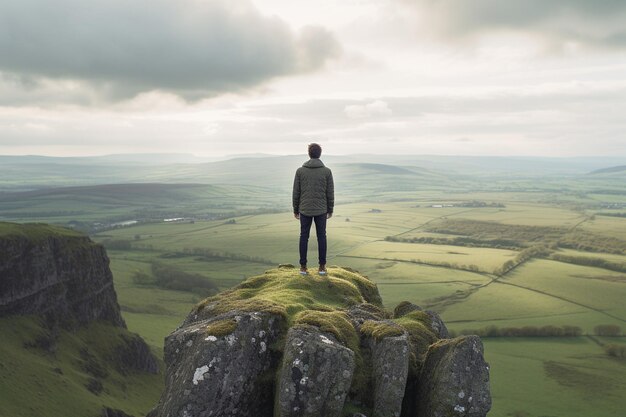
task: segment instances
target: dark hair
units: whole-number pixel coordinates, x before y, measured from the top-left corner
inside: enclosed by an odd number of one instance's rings
[[[320,158],[322,151],[322,149],[320,145],[316,143],[310,143],[308,147],[308,153],[310,158]]]

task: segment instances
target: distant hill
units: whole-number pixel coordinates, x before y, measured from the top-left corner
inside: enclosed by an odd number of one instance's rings
[[[203,184],[125,183],[127,184],[108,184],[88,186],[62,187],[16,192],[0,192],[0,219],[20,222],[37,220],[73,226],[87,232],[93,232],[93,227],[104,228],[114,227],[117,223],[131,221],[150,221],[177,218],[221,218],[261,211],[266,212],[276,210],[278,200],[286,210],[289,206],[287,193],[280,200],[269,190],[250,186],[228,185],[219,186]]]
[[[73,157],[56,157],[32,155],[16,156],[12,156],[0,155],[0,163],[40,164],[60,164],[81,165],[94,164],[98,165],[117,164],[128,164],[157,165],[181,163],[201,163],[214,161],[227,158],[221,158],[197,157],[192,154],[176,153],[171,154],[167,153],[148,153],[144,154],[116,154],[97,156]]]
[[[347,168],[353,168],[358,170],[369,171],[380,174],[410,175],[415,175],[418,173],[416,171],[401,167],[397,166],[384,164],[366,163],[351,163],[342,165]]]
[[[70,197],[93,200],[100,199],[113,203],[123,200],[127,203],[143,201],[147,203],[156,198],[161,202],[165,200],[178,201],[187,194],[201,192],[216,195],[223,191],[217,187],[203,184],[171,184],[149,183],[137,183],[135,184],[105,184],[101,185],[51,188],[46,188],[32,191],[0,193],[0,202],[28,199],[39,199],[49,197],[59,198],[64,197]]]
[[[619,165],[621,166],[617,166],[600,169],[593,171],[589,173],[590,175],[603,174],[608,174],[626,172],[626,165]]]
[[[59,158],[36,156],[0,156],[0,191],[30,191],[51,188],[137,183],[184,184],[210,184],[216,186],[256,187],[258,192],[281,197],[290,193],[295,170],[308,159],[306,155],[248,155],[213,161],[184,154],[139,154],[135,155],[111,155],[99,157]],[[575,178],[580,186],[580,176],[608,166],[626,166],[626,158],[558,158],[413,155],[322,155],[323,162],[332,169],[342,199],[351,200],[362,196],[399,191],[415,191],[434,188],[451,190],[482,189],[495,190],[513,187],[511,179],[515,180],[515,189],[536,189],[537,179],[553,178],[560,182],[565,177]]]

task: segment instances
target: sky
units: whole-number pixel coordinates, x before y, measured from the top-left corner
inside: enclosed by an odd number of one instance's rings
[[[314,0],[54,0],[0,1],[0,155],[80,156],[125,153],[189,153],[204,157],[254,153],[289,154],[306,153],[306,144],[317,141],[328,154],[417,154],[559,156],[626,156],[626,0]]]

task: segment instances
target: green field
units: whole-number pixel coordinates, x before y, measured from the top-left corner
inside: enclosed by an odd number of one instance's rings
[[[581,337],[484,337],[485,355],[491,366],[492,417],[588,416],[621,417],[626,406],[625,360],[607,355],[605,345],[626,345],[626,273],[619,269],[626,264],[626,217],[607,217],[600,213],[626,213],[626,193],[623,173],[590,175],[573,162],[560,172],[561,161],[535,161],[531,168],[522,160],[499,161],[445,157],[385,157],[382,164],[357,163],[349,158],[334,169],[338,204],[328,226],[329,264],[353,267],[376,282],[387,309],[407,300],[440,313],[452,332],[483,331],[489,327],[506,328],[573,326],[580,328]],[[162,352],[163,340],[204,296],[195,289],[177,290],[138,277],[153,277],[153,264],[165,265],[211,282],[221,290],[282,263],[297,264],[299,223],[292,216],[289,199],[292,171],[302,162],[292,157],[187,165],[139,166],[122,176],[119,171],[71,167],[72,181],[58,177],[50,184],[79,185],[125,179],[138,184],[18,192],[45,182],[44,175],[59,174],[55,167],[44,168],[40,178],[26,171],[11,170],[0,182],[10,192],[0,193],[0,218],[10,221],[43,221],[91,229],[93,239],[111,247],[123,243],[125,249],[108,249],[119,300],[128,329],[143,336],[156,352]],[[143,399],[127,411],[138,412],[157,400],[159,390],[145,390]],[[598,325],[619,325],[622,337],[595,337]],[[317,264],[314,232],[309,245],[309,265]],[[250,163],[264,173],[255,178],[249,175]],[[128,220],[139,222],[125,227],[111,224]],[[590,260],[604,260],[603,265],[579,265]],[[577,259],[578,264],[558,259],[559,255]],[[182,222],[163,222],[167,218],[180,218]],[[147,186],[140,181],[164,182]],[[85,179],[76,177],[85,169]],[[108,226],[97,230],[96,223]]]

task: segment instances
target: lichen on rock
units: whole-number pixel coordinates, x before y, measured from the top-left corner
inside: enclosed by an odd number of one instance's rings
[[[318,327],[301,325],[289,330],[286,340],[278,387],[278,417],[315,417],[319,416],[334,417],[339,417],[343,409],[346,396],[351,385],[355,367],[354,352],[341,344],[332,334],[324,334]]]

